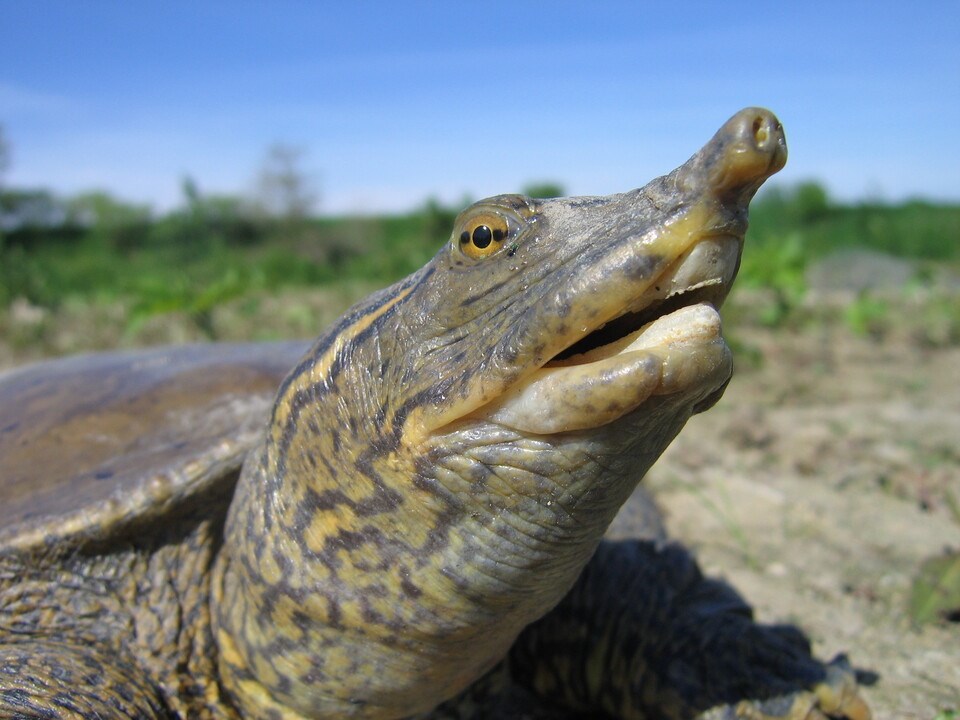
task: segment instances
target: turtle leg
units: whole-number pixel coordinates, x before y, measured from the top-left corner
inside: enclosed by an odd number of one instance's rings
[[[828,717],[868,720],[871,713],[859,695],[852,671],[842,658],[826,665],[812,657],[807,639],[795,627],[760,625],[753,620],[751,607],[727,584],[703,576],[690,554],[678,545],[641,540],[603,542],[573,589],[555,609],[522,633],[508,658],[514,679],[549,701],[559,701],[576,712],[602,712],[613,718],[674,719],[700,717],[704,720],[748,719],[821,720]]]
[[[149,719],[169,717],[155,688],[133,664],[118,662],[116,653],[54,641],[38,640],[10,643],[0,640],[0,718],[52,718]]]

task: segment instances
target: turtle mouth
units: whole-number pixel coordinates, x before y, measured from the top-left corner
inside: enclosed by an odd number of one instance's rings
[[[610,312],[611,318],[571,339],[551,359],[480,412],[487,419],[524,432],[538,434],[585,430],[603,426],[633,412],[653,396],[678,395],[706,407],[705,399],[714,398],[732,374],[731,354],[723,339],[718,309],[727,295],[738,268],[742,241],[741,234],[721,234],[701,238],[665,269],[639,288],[636,297]]]
[[[601,324],[567,346],[545,364],[546,368],[581,364],[621,352],[624,346],[632,343],[654,322],[683,308],[699,305],[708,305],[718,310],[727,295],[737,272],[742,244],[742,235],[724,234],[703,238],[682,255],[647,286],[644,292],[622,309],[611,319]]]
[[[725,298],[726,292],[719,292],[723,287],[717,282],[680,291],[668,298],[654,301],[643,309],[625,312],[594,330],[553,357],[544,367],[569,366],[589,357],[596,357],[596,352],[605,347],[616,348],[624,341],[636,338],[648,326],[659,318],[669,315],[682,308],[702,304],[706,304],[718,309]]]

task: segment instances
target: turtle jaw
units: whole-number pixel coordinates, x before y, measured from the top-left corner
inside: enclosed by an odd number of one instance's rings
[[[716,401],[732,374],[732,354],[723,339],[719,311],[738,269],[742,236],[727,234],[701,239],[610,320],[576,338],[548,362],[512,386],[495,401],[473,413],[473,419],[484,419],[527,434],[550,434],[597,429],[634,412],[655,396],[673,396],[679,403],[688,399],[700,411]]]

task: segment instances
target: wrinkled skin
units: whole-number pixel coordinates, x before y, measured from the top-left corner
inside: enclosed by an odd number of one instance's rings
[[[299,718],[508,717],[717,717],[870,717],[843,662],[822,666],[795,629],[758,627],[732,589],[702,577],[688,554],[655,538],[617,544],[601,542],[606,528],[647,470],[691,416],[717,402],[733,370],[716,311],[736,276],[750,198],[787,159],[782,128],[770,112],[752,108],[739,112],[685,165],[638,190],[608,197],[541,200],[505,195],[479,202],[460,214],[449,243],[422,270],[353,307],[309,348],[279,385],[265,433],[250,433],[245,424],[279,363],[239,347],[219,366],[206,351],[115,361],[114,379],[122,399],[77,400],[76,377],[97,386],[89,361],[21,373],[0,384],[0,402],[51,426],[36,434],[14,421],[0,447],[9,459],[2,484],[15,492],[17,510],[0,549],[0,707],[8,714]],[[67,459],[62,479],[36,488],[32,463],[48,451]],[[201,374],[212,373],[237,390],[206,393]],[[70,484],[80,482],[79,508],[56,504]],[[133,419],[159,429],[127,431]],[[59,396],[63,420],[47,406]],[[95,432],[109,418],[112,435]]]

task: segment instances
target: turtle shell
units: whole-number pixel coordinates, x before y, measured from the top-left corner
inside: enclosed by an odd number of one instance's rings
[[[105,540],[114,531],[188,502],[213,484],[235,476],[245,457],[263,434],[277,387],[309,346],[299,343],[196,345],[140,351],[86,355],[36,364],[0,375],[0,550],[66,549],[84,540]]]

